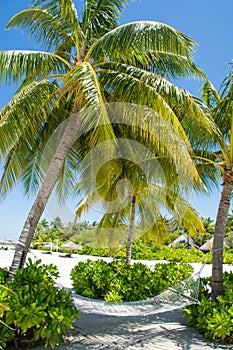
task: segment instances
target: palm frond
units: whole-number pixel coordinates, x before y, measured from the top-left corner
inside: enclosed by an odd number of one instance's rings
[[[0,112],[0,131],[1,135],[0,142],[0,148],[1,156],[4,157],[11,148],[24,133],[28,136],[30,141],[30,135],[34,135],[38,130],[40,125],[47,120],[47,116],[50,115],[57,100],[57,86],[46,79],[40,82],[34,82],[26,86],[17,93],[4,107]]]
[[[54,50],[64,42],[71,38],[72,38],[74,47],[76,43],[76,40],[70,27],[70,23],[63,17],[59,11],[59,9],[53,1],[53,7],[47,8],[46,4],[44,7],[33,7],[18,13],[14,16],[12,18],[7,25],[7,29],[14,28],[20,28],[29,32],[30,37],[34,37],[33,38],[37,44],[42,44],[49,50],[53,49]]]
[[[219,170],[216,166],[216,165],[220,160],[220,155],[217,154],[217,152],[212,152],[207,150],[199,149],[194,149],[193,152],[192,158],[193,160],[199,175],[202,181],[201,185],[197,183],[193,185],[196,192],[200,192],[205,194],[209,194],[214,190],[212,189],[217,188],[219,187],[220,175],[221,174]]]
[[[64,163],[57,183],[56,188],[56,193],[60,202],[62,203],[64,201],[72,194],[76,183],[77,183],[77,169],[78,155],[74,148],[72,148],[69,152]],[[76,194],[77,196],[77,191]]]
[[[93,205],[94,203],[92,201],[92,194],[90,193],[80,200],[76,207],[75,212],[75,222],[80,218],[83,213],[87,213],[90,209],[92,204]]]
[[[63,59],[59,59],[59,56],[47,52],[35,51],[23,51],[17,50],[11,51],[0,51],[0,59],[1,81],[7,83],[13,81],[16,85],[19,81],[23,81],[25,79],[30,79],[32,80],[38,78],[38,76],[42,77],[51,74],[61,74],[66,72],[68,67],[64,62]]]
[[[195,45],[195,43],[192,39],[169,26],[159,22],[145,21],[140,21],[138,22],[134,22],[123,25],[107,33],[97,40],[91,47],[86,57],[86,60],[92,59],[96,62],[99,62],[109,60],[117,62],[123,62],[137,66],[139,64],[150,67],[151,64],[154,57],[168,53],[183,56],[189,60],[192,56]]]
[[[60,101],[60,105],[53,107],[51,112],[47,109],[48,116],[44,115],[42,119],[38,118],[35,113],[35,117],[30,120],[22,121],[21,127],[17,129],[10,129],[11,133],[16,136],[14,142],[11,142],[9,138],[5,141],[5,157],[3,172],[1,179],[1,187],[0,185],[1,196],[5,196],[16,184],[19,181],[21,181],[26,195],[37,192],[46,174],[49,164],[50,159],[48,150],[54,131],[66,116],[66,114],[62,108],[62,103],[66,102],[67,112],[68,114],[68,108],[67,101]],[[8,132],[8,136],[10,136],[10,132]],[[1,130],[4,133],[3,127]],[[46,102],[44,100],[41,104]],[[21,113],[22,118],[23,113]]]
[[[145,155],[144,159],[145,163],[150,157],[152,164],[160,163],[160,158],[165,158],[174,162],[176,170],[180,173],[180,182],[182,178],[187,184],[191,181],[198,181],[198,175],[195,169],[193,162],[190,157],[189,150],[189,145],[182,137],[172,125],[159,115],[152,110],[145,107],[131,104],[124,104],[118,103],[114,104],[110,104],[111,111],[115,118],[114,122],[122,124],[122,128],[127,128],[129,125],[133,132],[129,136],[129,147],[131,140],[135,140],[135,137],[140,140],[147,146],[150,153],[149,158]],[[139,158],[135,161],[138,162],[141,158],[140,154],[142,151],[139,146],[134,145],[135,151],[135,156],[133,159]],[[116,137],[121,138],[120,133],[118,133]]]
[[[121,12],[126,2],[125,0],[86,0],[82,18],[82,27],[85,34],[86,41],[89,43],[93,43],[97,39],[109,31],[115,28],[118,24],[118,19]]]
[[[202,86],[201,91],[201,95],[203,100],[208,108],[212,107],[212,106],[216,105],[216,102],[220,100],[220,96],[218,92],[214,87],[212,83],[208,81],[205,81]]]
[[[89,62],[82,62],[76,66],[69,72],[64,76],[64,78],[62,90],[62,94],[66,94],[67,92],[71,90],[75,92],[74,108],[78,107],[82,108],[81,112],[81,117],[83,121],[83,125],[85,132],[93,129],[92,138],[92,143],[95,144],[107,138],[114,138],[114,134],[111,123],[110,123],[108,114],[106,110],[105,101],[101,86],[98,80],[97,74]],[[97,127],[101,125],[101,129]]]
[[[12,190],[19,180],[20,180],[23,185],[24,189],[26,195],[37,192],[40,185],[44,176],[44,170],[41,166],[41,157],[43,152],[43,148],[44,144],[34,135],[29,133],[26,137],[23,134],[9,151],[4,163],[3,170],[0,181],[0,197],[3,198]]]
[[[174,127],[184,138],[186,134],[190,135],[197,130],[196,125],[198,124],[201,129],[207,134],[217,133],[218,132],[210,118],[206,116],[203,110],[188,92],[176,86],[165,79],[160,75],[156,75],[139,68],[130,66],[123,64],[116,64],[109,62],[100,67],[96,70],[100,75],[99,79],[107,92],[110,91],[111,93],[108,99],[113,99],[131,103],[137,103],[140,105],[145,105],[151,108],[164,118],[171,121]],[[188,132],[193,124],[192,133]],[[183,126],[187,126],[184,134]],[[185,123],[182,121],[186,119]]]
[[[230,93],[232,97],[233,81],[233,62],[231,62],[229,63],[230,67],[230,71],[229,72],[223,81],[223,82],[220,89],[222,90],[221,96],[225,96],[229,94]]]
[[[190,236],[195,238],[197,233],[204,233],[205,231],[202,219],[198,216],[198,212],[193,208],[190,206],[186,204],[182,216],[178,222],[179,227],[186,229],[189,232]]]

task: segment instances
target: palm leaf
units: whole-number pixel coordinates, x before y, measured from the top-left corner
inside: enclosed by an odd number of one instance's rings
[[[206,150],[194,149],[193,152],[192,158],[202,182],[200,187],[199,183],[194,184],[194,189],[196,192],[207,193],[207,194],[211,193],[214,188],[218,188],[219,186],[220,174],[221,174],[219,170],[216,166],[216,162],[219,162],[220,159],[218,154],[215,152],[210,151]]]
[[[22,121],[22,125],[16,134],[13,128],[8,134],[10,137],[10,132],[16,137],[13,143],[9,142],[9,137],[5,143],[6,151],[6,159],[4,165],[3,173],[1,177],[1,191],[2,195],[6,195],[15,185],[20,180],[23,185],[24,189],[26,195],[37,192],[45,176],[50,161],[48,149],[54,130],[66,116],[62,108],[62,105],[54,107],[51,112],[47,110],[48,115],[41,119],[37,118],[36,113],[34,118],[32,118],[30,122],[26,119],[26,123]]]
[[[82,27],[85,34],[86,42],[92,43],[103,35],[117,26],[119,16],[126,2],[125,0],[86,0],[82,18]]]
[[[86,132],[93,129],[92,137],[92,141],[93,145],[107,138],[114,138],[114,134],[105,105],[105,101],[104,96],[95,71],[92,67],[90,63],[86,62],[82,62],[76,66],[69,72],[64,76],[64,78],[62,90],[62,94],[66,94],[67,92],[71,90],[75,92],[74,105],[74,109],[78,106],[82,108],[80,113],[83,121],[83,127]],[[99,125],[102,125],[102,128],[98,128]]]
[[[129,63],[136,66],[139,64],[150,66],[154,57],[159,56],[160,53],[168,53],[191,58],[194,50],[195,44],[193,40],[169,26],[158,22],[146,21],[139,22],[134,22],[123,25],[107,33],[97,40],[91,47],[86,57],[86,60],[92,59],[96,62],[99,62],[109,60],[119,62]]]
[[[31,193],[36,193],[41,184],[43,179],[45,175],[45,169],[43,168],[41,160],[46,142],[43,138],[46,134],[41,130],[41,135],[29,134],[27,135],[23,134],[14,145],[8,152],[7,156],[4,163],[3,171],[0,182],[0,193],[3,198],[16,184],[20,180],[23,185],[25,194],[28,195]]]
[[[1,156],[4,156],[10,148],[14,146],[14,145],[23,133],[28,136],[30,141],[30,136],[37,132],[40,125],[47,120],[47,116],[51,113],[57,100],[57,86],[46,79],[40,82],[34,82],[20,90],[4,107],[0,112],[0,127],[1,137],[0,142]]]
[[[196,210],[190,206],[186,204],[185,207],[184,211],[182,216],[178,222],[179,227],[186,229],[189,233],[191,237],[196,237],[196,234],[199,233],[204,233],[205,231],[202,219],[200,219]]]
[[[74,220],[75,222],[80,218],[83,213],[87,213],[90,209],[90,205],[89,196],[87,195],[86,197],[80,200],[75,210],[75,220]]]
[[[56,193],[60,202],[64,202],[72,193],[74,196],[74,188],[77,181],[78,176],[77,169],[78,155],[74,148],[72,148],[69,152],[65,161],[62,168],[56,187]],[[77,194],[77,190],[75,194],[76,196]]]
[[[164,118],[170,121],[181,136],[187,139],[183,130],[182,121],[186,119],[184,126],[187,125],[186,130],[187,134],[192,134],[189,130],[193,123],[192,132],[195,132],[197,123],[203,130],[207,130],[211,133],[217,133],[210,118],[207,117],[202,108],[201,109],[188,92],[172,84],[159,75],[156,75],[139,68],[120,64],[108,63],[102,66],[107,68],[100,68],[96,71],[100,74],[100,80],[106,91],[111,91],[109,98],[131,103],[137,103],[140,105],[145,105],[151,108]]]
[[[25,78],[33,80],[39,76],[44,76],[50,74],[61,74],[67,71],[67,66],[59,56],[51,54],[46,52],[34,51],[23,51],[15,50],[13,51],[0,51],[0,59],[1,81],[7,82],[11,82],[13,81],[16,85],[19,81],[23,81]]]
[[[33,37],[36,43],[42,44],[49,50],[54,49],[56,52],[56,48],[60,46],[63,42],[68,40],[72,38],[74,47],[76,43],[76,39],[70,27],[70,24],[65,17],[60,14],[59,10],[53,1],[53,8],[47,9],[45,4],[45,8],[35,7],[30,8],[19,13],[12,17],[7,26],[7,29],[14,28],[20,28],[29,31],[30,37]]]

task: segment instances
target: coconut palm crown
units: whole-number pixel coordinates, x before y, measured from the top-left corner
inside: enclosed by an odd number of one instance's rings
[[[1,82],[18,84],[18,88],[14,96],[0,112],[0,158],[4,166],[0,187],[1,196],[6,195],[18,181],[22,181],[26,193],[39,191],[22,230],[11,269],[12,273],[23,264],[35,230],[53,188],[58,182],[61,196],[67,195],[73,186],[75,169],[81,153],[73,146],[82,130],[92,130],[91,142],[95,145],[105,139],[114,138],[114,131],[105,107],[106,103],[119,102],[148,106],[171,124],[186,148],[191,149],[185,131],[189,128],[188,121],[195,121],[201,127],[212,130],[212,123],[187,92],[171,83],[174,79],[182,77],[202,77],[203,73],[192,61],[195,43],[192,39],[167,25],[158,22],[148,21],[134,22],[118,26],[118,18],[127,1],[121,0],[86,0],[83,7],[77,11],[74,0],[34,0],[29,8],[16,14],[8,23],[7,28],[19,28],[26,32],[40,46],[46,50],[32,51],[16,50],[0,52],[0,60]],[[48,152],[48,143],[53,134],[53,152]],[[49,161],[43,161],[45,153]],[[104,127],[97,127],[102,123]]]

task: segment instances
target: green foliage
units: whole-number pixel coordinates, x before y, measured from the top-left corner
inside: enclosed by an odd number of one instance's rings
[[[227,273],[225,272],[223,276],[225,292],[224,296],[219,296],[216,302],[211,300],[211,278],[205,278],[201,279],[201,286],[199,295],[200,305],[193,305],[189,306],[184,309],[184,314],[187,318],[190,325],[196,327],[206,338],[214,340],[220,340],[229,343],[233,343],[233,272]]]
[[[0,285],[5,284],[7,281],[9,273],[8,270],[1,268],[0,269]]]
[[[137,248],[133,249],[133,253],[132,255],[133,259],[139,259],[158,260],[162,260],[182,262],[201,262],[204,260],[210,262],[211,262],[211,255],[204,254],[204,253],[197,249],[193,248],[174,248],[166,246],[160,247],[162,248],[156,247],[154,244],[154,248],[152,245],[151,249],[146,248],[148,249],[147,250],[141,249],[141,251],[137,251]]]
[[[164,264],[157,264],[153,271],[142,263],[136,263],[132,265],[127,265],[125,261],[121,260],[117,260],[110,263],[101,260],[93,261],[89,260],[85,262],[80,262],[72,269],[71,274],[74,289],[78,294],[95,299],[103,299],[106,301],[115,301],[119,302],[128,301],[134,301],[143,299],[154,296],[161,293],[169,287],[175,285],[188,277],[194,269],[190,265],[172,263]]]
[[[227,248],[229,249],[225,249],[223,252],[223,261],[225,264],[229,264],[233,265],[233,249],[231,248]]]
[[[0,309],[0,345],[4,348],[14,340],[14,344],[32,346],[38,342],[54,348],[58,344],[63,343],[63,335],[67,333],[68,329],[72,328],[72,324],[77,318],[80,312],[74,309],[73,303],[70,297],[71,293],[63,289],[59,290],[56,286],[53,278],[58,277],[58,272],[56,266],[52,265],[46,266],[40,264],[40,260],[33,264],[30,259],[26,269],[19,269],[15,275],[13,282],[8,282],[1,280],[3,283],[0,289],[0,304],[5,306]],[[5,277],[4,273],[0,269],[0,276]]]
[[[155,243],[151,242],[147,242],[145,243],[139,240],[133,242],[132,259],[137,260],[163,260],[181,262],[202,262],[211,263],[211,253],[204,254],[203,252],[197,249],[193,248],[174,248],[166,246],[158,247]],[[113,252],[106,248],[96,248],[86,245],[79,253],[79,254],[110,257],[121,258],[125,258],[125,247],[121,247]],[[224,259],[225,263],[229,263],[233,262],[233,256],[226,251],[224,254]]]

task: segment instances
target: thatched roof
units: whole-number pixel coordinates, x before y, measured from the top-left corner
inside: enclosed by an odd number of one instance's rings
[[[45,242],[44,248],[57,249],[58,247],[58,245],[52,242],[47,242],[46,244]]]
[[[188,235],[182,235],[180,236],[176,239],[175,239],[171,245],[173,246],[177,244],[184,244],[188,246],[189,247],[197,248],[198,249],[199,247],[197,243]]]
[[[79,245],[71,241],[69,242],[68,242],[64,244],[63,243],[60,247],[64,249],[78,250],[82,250],[82,247]]]
[[[200,247],[200,251],[201,250],[204,252],[210,252],[208,251],[212,250],[213,242],[214,237],[212,237],[212,238]],[[224,247],[231,247],[231,243],[225,239],[224,240]]]

